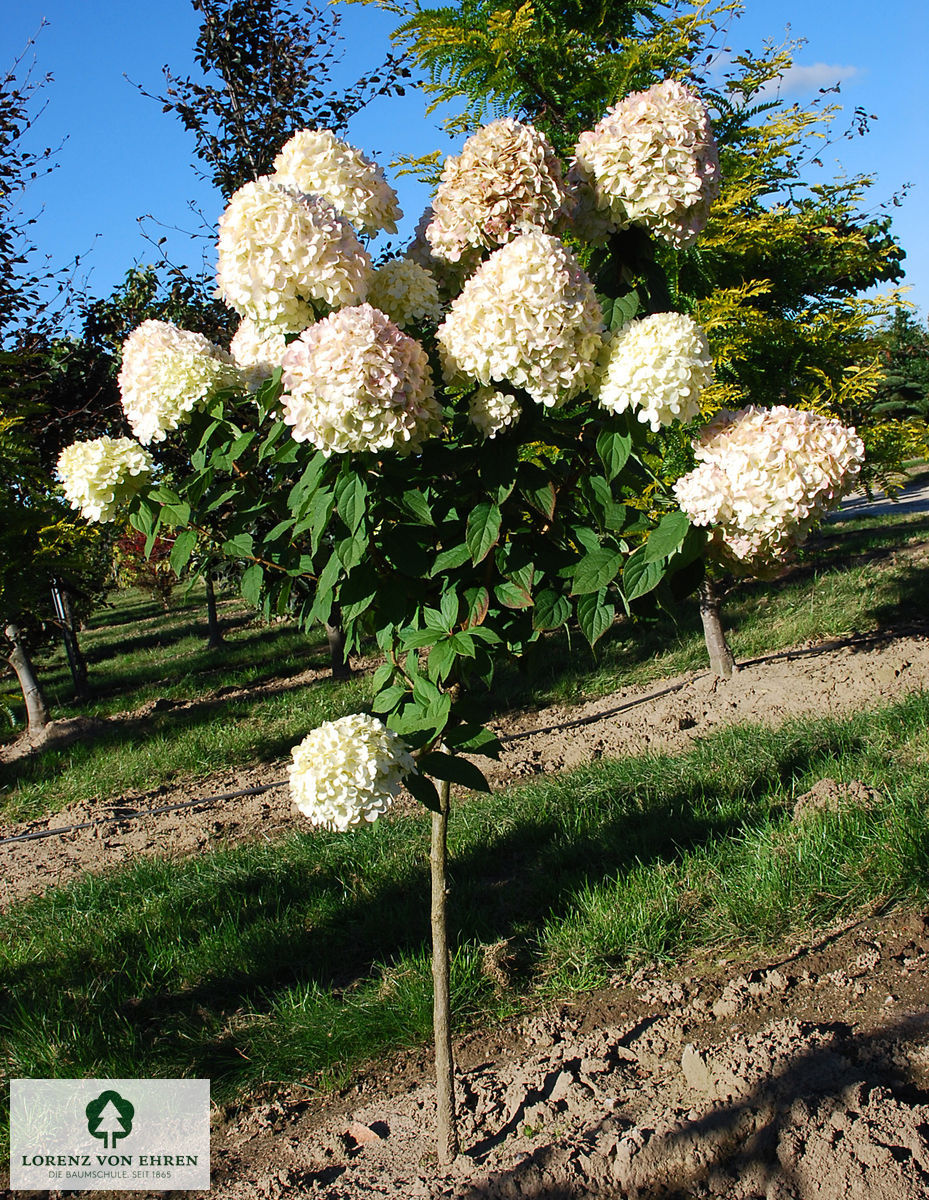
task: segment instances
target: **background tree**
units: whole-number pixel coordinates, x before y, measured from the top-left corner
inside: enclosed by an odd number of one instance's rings
[[[293,132],[300,129],[330,129],[343,134],[350,119],[375,97],[403,94],[403,81],[410,75],[400,55],[388,54],[380,65],[362,74],[354,84],[345,89],[335,84],[333,73],[342,56],[339,14],[328,5],[288,0],[190,0],[202,19],[194,57],[203,74],[197,78],[177,75],[165,66],[166,92],[156,98],[167,112],[173,112],[194,136],[196,157],[206,166],[203,173],[227,198],[246,182],[270,173],[275,155]]]

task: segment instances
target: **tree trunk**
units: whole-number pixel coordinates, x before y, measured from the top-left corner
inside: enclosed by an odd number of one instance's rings
[[[218,617],[212,570],[207,569],[204,573],[206,596],[208,631],[207,648],[211,650],[219,650],[224,644],[224,640]]]
[[[27,716],[27,733],[41,732],[49,723],[49,712],[47,702],[36,678],[32,664],[22,640],[21,632],[17,626],[10,624],[5,628],[5,634],[14,647],[8,659],[17,676],[23,694]]]
[[[88,695],[88,672],[86,662],[80,648],[77,638],[71,598],[66,586],[56,579],[52,584],[53,605],[59,620],[67,658],[74,685],[76,699],[85,699]]]
[[[457,1157],[459,1150],[454,1091],[454,1064],[451,1033],[450,994],[450,964],[447,934],[446,911],[447,886],[446,875],[447,849],[447,831],[450,806],[450,783],[442,781],[440,796],[440,812],[433,813],[430,862],[431,877],[432,968],[434,988],[433,1018],[437,1099],[437,1148],[439,1163],[446,1166]]]
[[[329,647],[332,678],[336,680],[345,680],[351,677],[352,672],[345,653],[345,633],[337,616],[335,624],[324,623]]]
[[[700,588],[700,613],[706,645],[712,670],[721,678],[728,679],[738,670],[723,628],[720,615],[721,599],[716,593],[711,581],[706,578]]]

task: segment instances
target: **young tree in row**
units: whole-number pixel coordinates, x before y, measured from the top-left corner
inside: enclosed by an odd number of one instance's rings
[[[779,476],[730,503],[725,467],[755,453],[751,411],[725,451],[673,487],[662,469],[663,431],[693,422],[712,377],[711,354],[698,324],[673,308],[661,248],[693,244],[704,227],[719,186],[716,147],[705,106],[690,88],[669,79],[623,99],[576,142],[577,171],[567,176],[559,155],[538,128],[505,117],[487,124],[447,164],[418,248],[443,279],[444,303],[435,276],[410,257],[374,267],[355,230],[390,229],[398,215],[396,195],[374,162],[325,131],[299,130],[275,158],[273,174],[242,185],[219,222],[219,293],[244,318],[228,353],[201,336],[160,321],[144,321],[124,345],[120,383],[123,407],[139,443],[103,439],[71,446],[58,464],[69,500],[97,520],[113,515],[123,500],[151,545],[165,527],[176,531],[172,560],[182,566],[203,537],[245,565],[242,592],[271,612],[293,605],[306,626],[340,612],[350,649],[373,637],[385,657],[374,678],[373,711],[323,726],[295,748],[291,779],[295,800],[313,821],[341,829],[376,818],[403,780],[432,813],[433,956],[440,1158],[457,1153],[449,1003],[449,954],[445,920],[447,835],[451,784],[487,788],[470,755],[495,754],[497,741],[481,720],[496,667],[567,623],[577,623],[593,646],[623,611],[659,594],[670,607],[700,581],[709,523],[716,542],[737,555],[743,531],[761,554],[787,541],[846,488],[862,464],[859,439],[836,422],[811,413],[770,414],[775,421],[793,420],[789,488]],[[151,487],[152,451],[179,438],[191,463],[187,475]],[[587,248],[585,270],[564,239]]]

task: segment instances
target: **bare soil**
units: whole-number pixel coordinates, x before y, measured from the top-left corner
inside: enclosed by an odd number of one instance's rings
[[[431,1065],[428,1049],[397,1054],[372,1066],[349,1090],[323,1097],[302,1086],[270,1089],[214,1116],[212,1196],[230,1200],[273,1200],[301,1196],[340,1200],[381,1196],[557,1200],[585,1197],[752,1200],[926,1200],[929,1189],[929,914],[877,910],[770,955],[739,959],[693,958],[672,972],[646,968],[607,989],[461,1038],[456,1047],[463,1152],[451,1167],[439,1167],[433,1150]],[[580,706],[516,713],[499,724],[505,751],[492,776],[498,784],[623,753],[675,750],[733,721],[778,724],[789,716],[841,714],[895,700],[929,682],[929,638],[886,636],[805,647],[745,664],[728,683],[702,672],[615,694]],[[76,806],[45,820],[0,830],[0,839],[81,824],[69,834],[0,843],[4,896],[9,901],[143,854],[191,854],[208,845],[283,836],[295,827],[286,787],[210,802],[203,797],[286,781],[285,764],[271,763],[123,799],[117,810],[102,803]],[[796,801],[795,820],[818,808],[871,803],[867,781],[850,784],[824,779]],[[154,809],[194,801],[193,806],[171,813]]]

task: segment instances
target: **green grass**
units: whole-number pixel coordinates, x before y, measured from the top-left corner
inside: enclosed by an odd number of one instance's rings
[[[929,882],[929,695],[917,695],[891,707],[845,720],[797,721],[778,731],[746,727],[716,734],[686,753],[608,762],[457,805],[450,832],[455,1011],[458,1028],[531,1003],[536,996],[596,987],[616,969],[647,959],[672,961],[694,947],[772,945],[794,929],[816,928],[872,900],[926,903]],[[230,1098],[263,1082],[295,1079],[316,1087],[344,1079],[358,1061],[427,1038],[431,1013],[428,956],[428,819],[403,815],[345,835],[318,832],[172,861],[145,859],[125,869],[58,888],[0,915],[0,985],[7,999],[0,1018],[0,1053],[7,1073],[17,1076],[208,1076],[216,1099]],[[790,820],[792,801],[824,776],[866,782],[881,794],[876,807]],[[482,947],[506,939],[516,965],[512,991],[500,992],[481,971]]]

